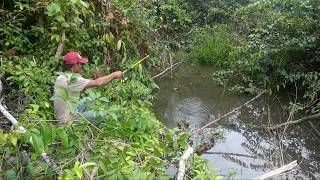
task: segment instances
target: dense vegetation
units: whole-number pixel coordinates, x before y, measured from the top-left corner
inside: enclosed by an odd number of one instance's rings
[[[42,178],[77,179],[85,178],[136,179],[169,179],[166,168],[171,166],[176,167],[180,155],[187,146],[188,133],[177,129],[165,130],[164,126],[156,119],[151,110],[152,91],[157,87],[151,79],[148,73],[142,65],[127,73],[128,80],[124,82],[116,81],[103,88],[99,88],[88,91],[83,95],[92,101],[88,107],[96,113],[107,112],[103,123],[98,127],[92,124],[84,118],[81,118],[82,124],[76,125],[58,126],[54,120],[52,98],[52,87],[58,72],[61,72],[62,55],[71,50],[79,51],[83,56],[89,57],[90,63],[84,66],[84,76],[88,78],[94,78],[118,69],[124,69],[147,54],[152,55],[145,66],[155,66],[162,63],[155,58],[163,51],[167,51],[172,45],[168,38],[185,29],[184,22],[191,23],[190,19],[179,19],[178,23],[174,18],[187,14],[185,10],[176,11],[176,1],[156,2],[132,1],[46,0],[39,1],[19,0],[13,1],[2,1],[1,6],[0,48],[1,58],[1,65],[0,70],[4,84],[3,101],[17,118],[20,123],[9,132],[4,122],[3,128],[0,132],[0,175],[6,179]],[[195,155],[191,162],[187,176],[202,178],[214,176],[207,163]],[[70,97],[67,92],[61,96],[73,107],[79,100]],[[44,161],[41,157],[44,152],[49,155],[49,163]],[[23,126],[27,129],[27,133],[20,133],[18,126]]]
[[[308,104],[308,111],[318,112],[319,74],[319,28],[320,15],[319,12],[319,1],[315,0],[302,1],[296,0],[245,1],[237,1],[229,0],[227,1],[206,1],[213,6],[198,7],[198,4],[190,4],[193,8],[204,13],[206,27],[202,26],[193,36],[192,40],[197,42],[194,49],[190,52],[192,58],[201,63],[212,64],[225,69],[215,73],[213,77],[223,85],[232,86],[234,90],[253,93],[258,89],[267,89],[269,93],[280,91],[290,91],[294,93],[297,91],[299,97],[303,97]]]

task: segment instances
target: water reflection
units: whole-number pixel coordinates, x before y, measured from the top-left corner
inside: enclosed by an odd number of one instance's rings
[[[221,174],[226,175],[232,171],[236,172],[235,178],[240,179],[245,179],[258,176],[277,168],[292,161],[297,160],[300,165],[292,171],[287,178],[307,178],[316,179],[320,178],[320,155],[319,140],[307,126],[297,126],[288,128],[285,132],[274,133],[263,130],[261,127],[269,124],[276,124],[284,120],[287,116],[278,98],[268,97],[263,97],[253,103],[249,106],[242,109],[241,112],[236,113],[224,120],[219,122],[215,127],[224,133],[224,138],[217,143],[208,153],[203,155],[219,168]],[[157,115],[167,126],[171,128],[176,126],[176,122],[181,119],[186,119],[191,122],[192,127],[201,127],[210,118],[207,114],[212,114],[218,117],[223,114],[229,111],[251,98],[232,94],[225,91],[210,80],[211,68],[199,67],[189,68],[185,67],[176,74],[175,79],[163,79],[158,82],[161,89],[157,94],[158,99],[155,105],[155,111]],[[287,98],[282,98],[285,102]]]

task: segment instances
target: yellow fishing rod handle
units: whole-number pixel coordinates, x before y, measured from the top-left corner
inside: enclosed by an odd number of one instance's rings
[[[150,55],[148,55],[146,56],[137,62],[127,69],[123,71],[124,74],[128,71],[136,66],[148,58]]]
[[[146,56],[137,62],[133,65],[132,65],[130,69],[134,67],[139,64],[145,60],[150,56],[148,55]]]

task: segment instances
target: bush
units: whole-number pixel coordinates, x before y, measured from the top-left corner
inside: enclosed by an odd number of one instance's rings
[[[194,49],[191,53],[193,59],[203,64],[211,64],[219,66],[223,66],[229,64],[233,64],[237,59],[239,54],[236,46],[232,36],[229,32],[228,26],[218,26],[213,29],[205,30],[200,33],[205,33],[199,35],[195,38],[200,38],[199,43]]]

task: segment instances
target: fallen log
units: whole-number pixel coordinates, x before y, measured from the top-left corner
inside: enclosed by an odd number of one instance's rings
[[[297,120],[291,121],[290,121],[276,125],[271,127],[267,127],[268,130],[272,130],[280,128],[284,126],[294,125],[299,124],[305,121],[309,121],[316,120],[320,118],[320,113],[316,114],[310,116],[307,116]]]
[[[177,180],[183,180],[184,176],[185,176],[186,166],[187,161],[191,155],[192,155],[194,151],[193,147],[190,146],[183,154],[179,162],[178,174],[177,175]]]
[[[256,180],[262,180],[273,177],[274,176],[278,175],[284,172],[291,170],[298,165],[297,162],[297,160],[294,161],[286,165],[272,171],[266,174],[259,176],[253,179]]]

